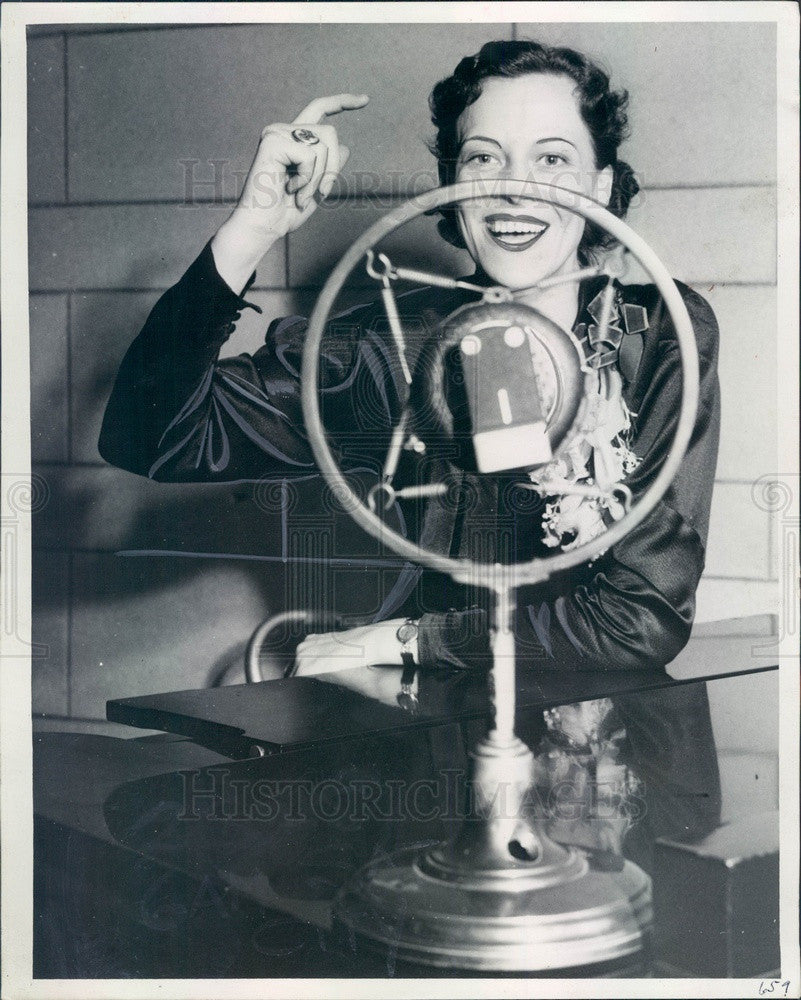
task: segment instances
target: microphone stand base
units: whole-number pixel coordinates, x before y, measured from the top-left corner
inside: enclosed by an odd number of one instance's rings
[[[456,839],[425,849],[409,848],[368,864],[338,896],[332,916],[336,946],[362,962],[377,959],[382,970],[421,966],[429,969],[549,975],[603,974],[588,971],[609,967],[619,975],[642,975],[648,950],[652,911],[650,878],[635,865],[621,859],[620,871],[594,870],[590,855],[552,842],[540,823],[525,815],[524,797],[531,780],[531,752],[518,738],[500,739],[492,732],[473,751],[468,814]]]
[[[360,961],[373,959],[392,976],[396,965],[491,973],[580,975],[605,965],[627,975],[643,974],[650,949],[651,897],[650,879],[629,861],[617,872],[587,872],[583,877],[541,889],[524,890],[472,887],[431,877],[420,871],[420,851],[412,847],[367,866],[338,898],[334,909],[334,938],[338,947]]]

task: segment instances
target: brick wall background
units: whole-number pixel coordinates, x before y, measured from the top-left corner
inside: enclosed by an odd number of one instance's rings
[[[348,90],[369,92],[371,105],[336,122],[352,153],[342,197],[271,253],[261,265],[252,297],[269,316],[305,311],[339,253],[392,202],[387,198],[432,185],[435,166],[423,143],[430,134],[426,101],[433,83],[490,37],[530,37],[575,46],[600,59],[632,94],[632,138],[624,150],[644,188],[628,219],[662,256],[670,271],[708,297],[720,321],[723,430],[707,567],[699,598],[699,618],[716,618],[772,608],[777,574],[768,514],[752,500],[751,482],[776,471],[775,158],[774,26],[768,24],[710,24],[141,26],[129,29],[90,25],[33,29],[29,36],[29,154],[32,431],[34,471],[46,479],[51,494],[34,527],[35,639],[48,648],[34,663],[34,712],[43,716],[102,719],[106,698],[201,686],[240,653],[251,631],[268,610],[283,607],[297,586],[344,590],[363,611],[375,610],[384,582],[379,573],[338,573],[335,579],[301,581],[285,573],[280,556],[316,545],[313,525],[332,516],[315,485],[303,487],[293,511],[282,517],[279,496],[255,496],[253,487],[161,486],[105,466],[95,449],[100,420],[118,363],[161,292],[178,278],[230,211],[238,171],[247,170],[262,125],[292,118],[312,96]],[[247,310],[226,352],[257,349],[266,320]],[[442,256],[432,228],[421,224],[410,237],[409,254],[429,265]],[[754,679],[745,700],[771,715],[776,693],[765,679]],[[136,549],[191,550],[211,557],[121,557],[115,552]],[[370,543],[337,521],[341,546],[367,552]],[[751,725],[740,747],[762,750],[758,726]],[[738,699],[717,707],[737,729]],[[222,553],[261,554],[276,561],[211,558]],[[186,206],[187,176],[194,184],[195,205]]]

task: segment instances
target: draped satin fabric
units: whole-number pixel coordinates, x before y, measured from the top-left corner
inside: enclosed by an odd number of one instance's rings
[[[108,462],[159,481],[220,482],[308,477],[316,471],[303,422],[299,378],[306,319],[294,315],[270,323],[263,347],[254,354],[219,360],[219,351],[248,301],[232,292],[218,274],[208,245],[179,282],[162,296],[123,360],[106,412],[98,447]],[[719,431],[718,330],[711,308],[695,291],[679,284],[697,339],[701,368],[700,406],[689,450],[666,496],[636,529],[593,563],[519,592],[516,630],[519,670],[661,669],[677,655],[689,637],[694,614],[695,592],[703,567]],[[372,302],[331,319],[321,357],[321,412],[339,461],[344,468],[380,471],[392,429],[406,401],[406,389],[381,304]],[[654,797],[655,831],[692,836],[714,825],[719,811],[719,785],[705,686],[693,685],[682,693],[631,697],[617,704],[640,772],[659,779],[665,794]],[[537,495],[517,489],[515,475],[482,477],[452,463],[446,450],[430,457],[434,472],[449,484],[448,494],[403,511],[411,534],[435,551],[488,560],[518,560],[545,553]],[[487,594],[407,565],[377,617],[420,617],[421,692],[432,698],[473,669],[485,670],[489,660]],[[646,317],[639,365],[624,386],[624,399],[634,417],[629,446],[641,461],[626,481],[636,498],[654,478],[669,448],[679,411],[681,372],[675,331],[657,289],[651,285],[618,286],[623,314]],[[475,294],[422,288],[397,297],[412,367],[423,344],[456,307],[478,299]],[[595,278],[581,285],[576,327],[584,330],[593,323],[591,305],[601,286]],[[693,801],[704,803],[694,820],[671,808],[691,785]],[[397,476],[414,474],[404,457]]]
[[[270,324],[264,346],[256,353],[218,361],[218,353],[246,302],[221,281],[208,245],[176,286],[164,294],[125,357],[106,412],[100,440],[101,454],[112,464],[164,481],[230,481],[307,476],[316,470],[304,428],[298,385],[306,319],[287,317]],[[690,449],[668,494],[647,519],[591,567],[565,574],[519,595],[518,645],[522,661],[550,669],[609,669],[665,666],[687,642],[694,614],[694,593],[702,571],[718,439],[717,328],[712,311],[698,294],[680,285],[696,334],[701,362],[701,404]],[[321,359],[322,414],[341,461],[345,467],[380,469],[391,431],[405,400],[405,387],[380,304],[369,303],[332,319]],[[485,477],[465,471],[442,456],[433,468],[451,487],[446,497],[431,499],[417,515],[419,541],[437,551],[489,559],[527,558],[546,551],[541,546],[541,511],[520,496],[512,477]],[[636,497],[651,483],[669,447],[679,410],[681,375],[675,332],[656,288],[649,285],[619,287],[623,303],[644,308],[647,321],[639,370],[625,389],[625,400],[635,416],[630,445],[641,462],[626,481]],[[486,661],[487,630],[474,625],[486,611],[482,595],[429,572],[420,574],[410,567],[385,602],[385,616],[408,613],[422,618],[421,645],[424,663],[468,667]],[[410,364],[446,315],[476,295],[424,289],[398,297],[406,329]],[[595,278],[582,286],[577,324],[592,323],[591,304],[600,286]]]

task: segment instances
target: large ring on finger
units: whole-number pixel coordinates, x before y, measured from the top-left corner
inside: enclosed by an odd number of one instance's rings
[[[291,135],[294,140],[299,143],[309,145],[314,145],[319,143],[319,138],[315,133],[308,129],[304,128],[300,128],[292,130]]]

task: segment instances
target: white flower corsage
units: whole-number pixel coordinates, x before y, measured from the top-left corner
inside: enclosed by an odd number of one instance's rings
[[[586,543],[606,530],[605,511],[615,521],[620,519],[625,511],[623,503],[610,491],[639,465],[639,458],[631,451],[628,441],[631,428],[631,415],[622,396],[622,379],[616,370],[607,370],[607,393],[602,396],[600,377],[596,382],[595,392],[589,398],[585,423],[576,440],[565,454],[544,466],[529,473],[529,477],[542,494],[549,497],[543,517],[543,541],[546,546],[568,551]]]

